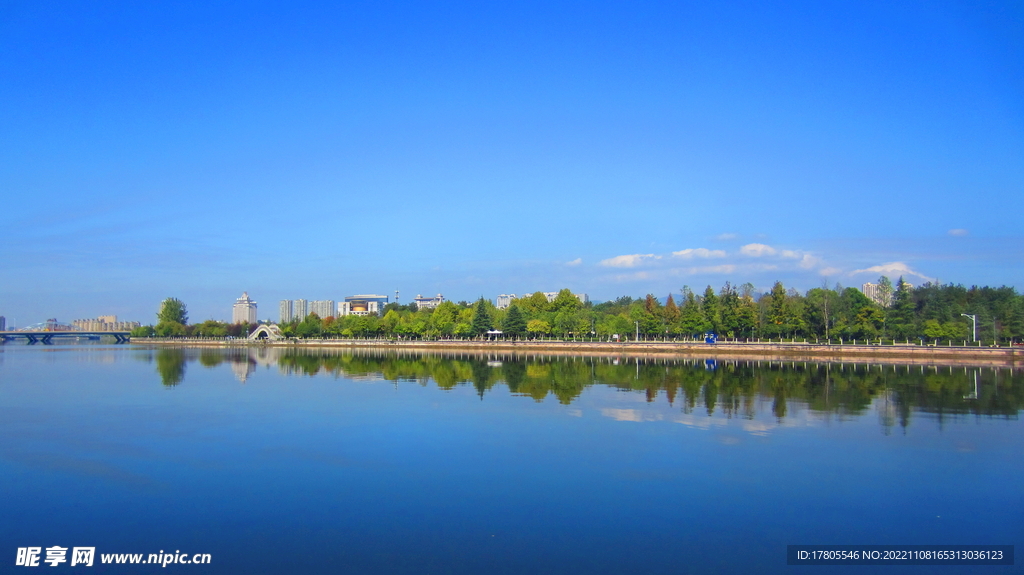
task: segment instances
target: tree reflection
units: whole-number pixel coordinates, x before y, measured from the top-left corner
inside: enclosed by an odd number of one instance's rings
[[[915,413],[931,414],[940,420],[967,415],[1016,418],[1024,403],[1024,379],[1013,370],[855,364],[804,363],[771,361],[716,361],[714,369],[707,369],[703,359],[643,359],[623,361],[604,357],[524,357],[512,355],[497,358],[470,354],[417,354],[370,350],[347,352],[327,349],[279,351],[269,355],[266,350],[199,350],[185,349],[160,349],[156,354],[157,370],[165,386],[175,386],[184,380],[186,362],[198,360],[204,366],[215,367],[224,362],[274,365],[285,375],[380,379],[400,383],[434,384],[443,391],[470,384],[481,399],[504,388],[511,394],[544,402],[549,396],[566,405],[574,403],[589,386],[600,385],[641,394],[650,403],[664,401],[688,414],[699,408],[708,414],[750,419],[770,404],[771,414],[780,420],[790,417],[794,404],[828,416],[857,417],[875,409],[886,432],[898,425],[906,429]]]
[[[162,380],[163,385],[170,387],[178,385],[184,379],[186,366],[186,355],[184,350],[180,349],[160,349],[156,355],[156,368]]]

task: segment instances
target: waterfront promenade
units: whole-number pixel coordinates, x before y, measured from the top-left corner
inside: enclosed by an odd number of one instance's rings
[[[657,356],[666,355],[755,359],[775,358],[790,361],[823,361],[909,364],[976,365],[1013,367],[1024,366],[1024,347],[944,346],[905,344],[825,344],[798,342],[722,342],[716,343],[665,341],[601,342],[543,340],[516,341],[450,340],[338,339],[291,339],[278,341],[212,338],[132,338],[135,345],[238,347],[264,347],[306,349],[375,349],[430,353],[457,352],[544,355]]]

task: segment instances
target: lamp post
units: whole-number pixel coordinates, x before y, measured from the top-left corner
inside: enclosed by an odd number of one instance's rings
[[[962,313],[961,315],[968,318],[972,319],[972,343],[977,342],[976,333],[976,315],[964,314]]]
[[[635,321],[636,327],[636,340],[634,341],[638,341],[639,339],[639,322],[637,321]]]

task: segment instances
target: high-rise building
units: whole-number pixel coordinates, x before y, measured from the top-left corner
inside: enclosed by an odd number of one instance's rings
[[[5,331],[6,329],[6,320],[4,316],[0,316],[0,331]]]
[[[861,290],[864,295],[880,306],[888,308],[892,302],[892,292],[885,293],[880,289],[880,285],[868,282],[862,285]]]
[[[501,294],[497,296],[496,307],[498,309],[505,309],[509,307],[512,300],[517,298],[516,294]]]
[[[298,300],[293,300],[292,305],[293,319],[303,320],[308,314],[308,301],[304,299],[296,299]]]
[[[237,299],[233,307],[232,319],[232,323],[237,324],[244,323],[255,324],[257,321],[257,303],[249,298],[247,292],[243,292],[242,296]]]
[[[309,313],[316,313],[321,318],[331,317],[335,315],[335,300],[316,300],[309,303]]]
[[[279,323],[288,323],[292,321],[293,317],[292,300],[281,300],[279,306],[279,312],[280,316]]]
[[[418,294],[414,299],[414,303],[416,304],[418,309],[431,309],[435,308],[445,301],[442,294],[438,294],[434,297],[424,297]]]

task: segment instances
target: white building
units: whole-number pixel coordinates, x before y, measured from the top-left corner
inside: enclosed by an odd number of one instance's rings
[[[893,285],[891,293],[883,293],[878,284],[868,282],[861,285],[861,291],[867,297],[875,303],[883,307],[887,308],[891,306],[893,302],[893,298],[898,285]],[[908,282],[904,281],[904,283],[907,287],[912,289],[914,286]]]
[[[291,322],[294,316],[293,311],[292,304],[292,300],[281,300],[279,306],[279,310],[280,316],[279,323],[286,323]]]
[[[317,300],[309,303],[309,313],[316,313],[318,317],[323,318],[335,316],[335,300]]]
[[[337,303],[338,317],[350,315],[364,316],[373,315],[379,315],[382,308],[377,301],[346,301]]]
[[[292,301],[292,307],[293,319],[304,320],[308,313],[308,301],[304,299],[298,299]]]
[[[431,309],[435,308],[445,301],[442,294],[438,294],[434,297],[424,297],[418,294],[414,299],[414,303],[416,304],[418,309]]]
[[[379,315],[387,304],[389,300],[388,296],[376,294],[364,294],[345,297],[345,301],[337,303],[338,311],[338,317],[349,315]]]
[[[505,309],[509,307],[511,303],[511,301],[517,298],[516,294],[501,294],[497,296],[496,305],[496,309]]]
[[[72,322],[72,326],[79,331],[90,331],[94,332],[109,331],[130,331],[135,328],[140,326],[139,322],[118,321],[116,315],[107,315],[92,319],[77,319]]]
[[[257,321],[257,303],[249,298],[247,292],[243,292],[242,296],[237,299],[233,307],[232,319],[232,323],[236,324],[245,323],[255,324]]]

